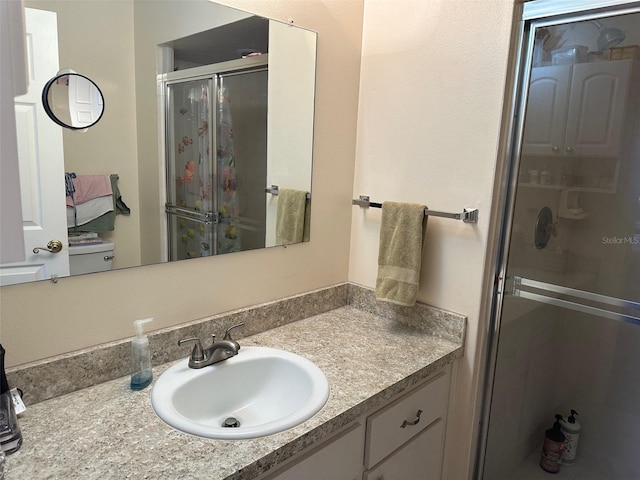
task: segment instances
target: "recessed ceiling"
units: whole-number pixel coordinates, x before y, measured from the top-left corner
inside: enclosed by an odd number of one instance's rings
[[[268,54],[268,45],[269,23],[268,19],[256,16],[248,18],[172,41],[165,44],[174,49],[174,59],[176,63],[183,62],[198,65],[208,65],[240,58],[249,51],[256,51]]]

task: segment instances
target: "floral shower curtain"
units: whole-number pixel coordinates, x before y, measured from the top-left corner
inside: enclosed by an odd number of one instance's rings
[[[213,209],[212,193],[211,136],[209,131],[210,115],[210,104],[209,99],[211,84],[209,80],[202,80],[172,85],[173,118],[169,120],[173,123],[173,160],[170,165],[175,183],[175,200],[169,195],[169,202],[181,208],[195,212],[206,213]],[[170,219],[174,244],[175,259],[181,259],[212,255],[212,227],[205,223],[181,217]]]
[[[218,230],[218,253],[226,253],[239,251],[241,246],[240,237],[240,230],[235,224],[233,219],[239,215],[239,202],[237,196],[236,159],[235,155],[233,131],[233,124],[231,112],[231,100],[228,89],[224,85],[224,79],[219,77],[218,97],[217,154],[218,188],[217,188],[219,211],[222,217]]]
[[[168,193],[168,203],[197,214],[220,213],[219,224],[177,216],[169,215],[169,221],[172,239],[172,260],[208,256],[213,254],[240,251],[240,232],[234,222],[239,213],[233,132],[229,95],[220,78],[217,94],[216,157],[215,170],[212,158],[212,134],[209,123],[216,122],[212,117],[210,97],[213,87],[213,80],[206,79],[171,85],[172,105],[172,116],[169,120],[173,142],[173,157],[170,162],[170,178],[174,179],[174,191]]]

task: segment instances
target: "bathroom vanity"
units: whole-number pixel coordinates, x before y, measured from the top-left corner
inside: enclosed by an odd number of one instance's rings
[[[19,418],[24,440],[23,448],[7,458],[7,479],[81,478],[85,479],[134,478],[182,478],[286,480],[295,479],[372,479],[440,478],[452,371],[463,350],[464,318],[434,309],[418,322],[432,324],[426,328],[391,318],[378,307],[370,308],[351,294],[347,305],[239,339],[240,346],[265,346],[289,351],[308,358],[322,369],[328,379],[331,391],[327,403],[315,416],[298,426],[277,434],[249,440],[213,440],[197,437],[174,430],[155,415],[149,397],[152,386],[142,391],[130,391],[128,375],[33,404]],[[154,367],[155,379],[174,362]],[[225,394],[222,386],[212,390],[211,395]],[[448,315],[457,321],[448,324]]]
[[[289,464],[279,468],[274,474],[259,478],[266,480],[290,480],[357,479],[370,480],[383,478],[389,480],[424,479],[441,479],[444,442],[450,386],[451,366],[449,365],[436,372],[414,389],[395,398],[386,406],[364,415],[337,434],[331,436],[316,447],[292,457]]]

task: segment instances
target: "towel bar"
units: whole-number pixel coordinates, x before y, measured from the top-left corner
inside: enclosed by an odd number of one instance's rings
[[[279,186],[277,185],[273,185],[270,187],[265,188],[265,192],[268,193],[269,193],[274,196],[278,196],[279,194]],[[306,193],[306,198],[308,199],[312,198],[311,197],[310,193]]]
[[[462,213],[453,213],[437,211],[426,208],[424,212],[425,215],[461,220],[466,223],[478,223],[478,209],[467,209],[466,207]],[[382,208],[382,203],[372,202],[370,201],[370,197],[361,195],[358,199],[352,199],[352,205],[357,205],[363,208],[367,208],[371,207],[376,208]]]

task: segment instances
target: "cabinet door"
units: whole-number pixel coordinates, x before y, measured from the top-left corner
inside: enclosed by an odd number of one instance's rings
[[[535,155],[563,155],[565,128],[571,73],[571,65],[560,65],[556,66],[540,67],[532,69],[527,104],[523,138],[523,153]]]
[[[576,64],[573,68],[565,141],[565,153],[584,156],[601,156],[614,157],[618,155],[629,83],[631,60],[616,61]]]
[[[356,424],[349,429],[327,443],[312,451],[290,467],[286,467],[273,476],[268,477],[269,480],[356,480],[361,475],[363,461],[364,439],[364,425]]]
[[[438,419],[421,433],[375,468],[365,472],[363,480],[441,480],[442,458],[444,439],[444,423],[443,419]]]

